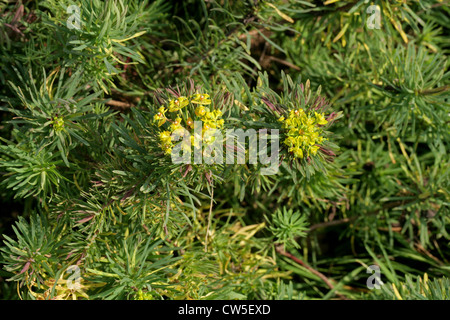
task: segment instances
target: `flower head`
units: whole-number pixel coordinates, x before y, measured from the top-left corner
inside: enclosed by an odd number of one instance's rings
[[[204,128],[208,129],[213,128],[211,129],[222,128],[225,120],[221,119],[222,113],[220,110],[214,109],[216,110],[210,111],[206,111],[202,117],[201,118],[201,119],[204,124]]]
[[[181,96],[181,97],[169,101],[169,106],[168,108],[170,112],[176,112],[180,110],[189,104],[189,101],[187,97]]]
[[[173,135],[190,136],[190,140],[183,139],[181,148],[184,150],[190,149],[193,144],[195,149],[212,144],[216,139],[215,135],[217,131],[223,128],[224,122],[221,111],[210,106],[211,102],[209,94],[198,92],[188,97],[182,95],[175,99],[169,100],[167,107],[160,107],[157,114],[154,117],[154,121],[160,126],[169,121],[169,125],[160,131],[159,136],[159,145],[165,154],[171,154],[175,144]],[[194,121],[201,121],[203,125],[201,133],[196,133],[194,138]],[[200,140],[202,143],[200,146]]]
[[[204,105],[208,105],[212,103],[211,102],[209,94],[204,94],[196,93],[191,96],[191,103]]]
[[[199,117],[200,117],[204,116],[208,111],[209,113],[209,108],[204,107],[202,106],[198,106],[195,110],[195,114]]]
[[[328,122],[325,118],[323,114],[318,114],[320,113],[315,112],[315,119],[316,117],[317,124],[322,125],[326,125]]]
[[[62,131],[64,128],[64,119],[61,117],[55,116],[53,119],[52,124],[55,131],[58,132]]]
[[[167,144],[171,143],[172,138],[171,137],[171,132],[167,131],[162,131],[164,132],[161,132],[159,136],[161,141],[162,142]]]
[[[193,128],[194,126],[194,122],[190,116],[186,121],[186,124],[189,128]]]
[[[167,110],[163,107],[161,107],[158,109],[158,113],[154,115],[153,120],[158,123],[158,127],[159,127],[164,124],[167,120],[165,114]]]
[[[178,116],[172,124],[171,124],[170,128],[172,132],[178,129],[182,128],[181,123],[182,119],[179,117]]]
[[[321,126],[326,125],[328,123],[323,114],[315,112],[313,116],[311,113],[307,113],[302,109],[294,109],[289,112],[287,119],[283,116],[278,119],[278,121],[283,123],[283,128],[287,130],[287,136],[283,143],[289,147],[289,151],[297,158],[302,158],[305,156],[316,155],[320,147],[316,145],[321,143],[326,139],[321,135],[323,132]]]

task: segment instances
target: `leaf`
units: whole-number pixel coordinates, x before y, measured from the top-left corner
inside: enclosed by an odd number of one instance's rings
[[[294,23],[294,20],[290,17],[279,10],[274,4],[267,2],[266,4],[271,7],[274,8],[278,15],[284,19],[285,20],[291,23]]]

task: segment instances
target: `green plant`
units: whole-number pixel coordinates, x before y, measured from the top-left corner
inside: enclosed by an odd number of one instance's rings
[[[0,203],[3,209],[0,218],[0,297],[4,299],[139,299],[448,299],[449,255],[449,106],[449,5],[439,0],[411,1],[216,1],[48,0],[37,1],[0,1]],[[368,266],[378,265],[384,286],[371,290],[366,284]]]

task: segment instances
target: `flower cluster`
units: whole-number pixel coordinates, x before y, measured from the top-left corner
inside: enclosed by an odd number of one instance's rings
[[[55,116],[52,121],[52,124],[55,131],[58,132],[62,131],[64,127],[64,119],[61,117]]]
[[[277,120],[283,123],[283,128],[288,130],[286,138],[283,143],[289,147],[289,152],[292,152],[296,158],[302,158],[305,156],[316,155],[320,147],[316,144],[320,144],[326,139],[321,135],[323,131],[322,126],[328,123],[323,114],[315,112],[306,114],[304,110],[300,108],[300,109],[291,110],[287,118],[283,116]]]
[[[160,127],[167,122],[171,122],[167,129],[160,132],[159,137],[160,145],[165,154],[171,154],[174,146],[173,133],[178,132],[179,135],[189,134],[191,145],[183,145],[183,148],[189,148],[193,145],[198,148],[200,139],[204,145],[208,145],[214,142],[214,136],[215,130],[223,128],[224,122],[221,111],[217,109],[212,109],[208,107],[211,103],[209,94],[203,93],[195,93],[189,97],[181,96],[175,99],[170,100],[167,107],[163,106],[158,109],[158,113],[154,115],[153,121]],[[201,136],[197,133],[194,134],[194,121],[202,121],[202,129]],[[187,108],[189,106],[192,108]]]

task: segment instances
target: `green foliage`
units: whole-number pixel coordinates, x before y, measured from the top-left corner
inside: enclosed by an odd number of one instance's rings
[[[0,1],[0,235],[0,298],[5,299],[398,299],[448,299],[450,203],[449,128],[449,6],[439,0],[411,1],[218,1],[49,0],[37,1]],[[242,151],[244,163],[197,163],[177,163],[172,160],[173,142],[167,134],[179,126],[193,131],[192,120],[203,119],[222,133],[232,129],[253,132],[259,141],[278,130],[279,154],[273,174],[267,174],[268,163],[250,163],[251,138],[218,141],[223,150]],[[380,289],[367,289],[367,266],[378,264],[384,284]],[[258,158],[275,150],[275,143],[268,138],[265,146],[257,150]],[[369,29],[369,21],[377,18],[371,5],[379,7],[380,29]],[[70,287],[78,274],[79,287]]]
[[[299,246],[294,237],[302,237],[306,236],[307,226],[306,216],[302,215],[298,212],[293,212],[293,210],[287,210],[284,206],[282,210],[278,209],[272,216],[270,222],[272,225],[268,228],[273,234],[276,240],[275,241],[280,244],[292,244],[295,248]]]
[[[99,96],[99,92],[91,94],[85,97],[81,97],[79,91],[84,88],[80,83],[80,71],[72,75],[69,80],[64,83],[64,69],[62,69],[56,90],[53,86],[58,70],[54,70],[55,76],[47,78],[44,70],[44,77],[42,86],[38,90],[35,85],[35,81],[30,73],[28,80],[23,80],[18,71],[18,75],[24,89],[16,87],[14,83],[9,83],[20,99],[20,103],[24,105],[24,110],[13,108],[6,110],[15,114],[16,118],[11,121],[21,133],[28,131],[32,131],[36,140],[42,142],[38,146],[39,150],[53,151],[56,147],[61,155],[66,165],[70,166],[67,157],[70,149],[76,147],[79,143],[89,146],[89,144],[83,137],[87,131],[79,124],[80,120],[85,119],[94,114],[88,114],[92,108],[90,104],[94,98]],[[76,141],[72,142],[73,137]],[[27,89],[26,93],[22,92]]]
[[[449,279],[445,278],[429,280],[426,274],[423,278],[419,277],[414,281],[413,277],[409,275],[406,276],[406,282],[401,284],[398,288],[394,284],[382,286],[381,291],[373,296],[377,299],[392,300],[450,300],[449,294],[450,284]]]
[[[65,178],[58,171],[57,166],[63,163],[55,154],[43,152],[33,153],[30,154],[30,150],[34,150],[33,145],[20,148],[10,145],[1,146],[1,152],[5,154],[5,160],[0,164],[8,172],[5,176],[3,183],[15,193],[14,197],[21,197],[38,196],[45,200],[48,195],[52,195],[64,182]],[[9,162],[6,158],[12,158]]]
[[[93,264],[91,268],[87,268],[87,272],[89,281],[100,283],[106,282],[102,289],[98,294],[94,294],[91,298],[108,299],[123,299],[130,298],[130,294],[137,290],[140,291],[152,292],[157,288],[164,288],[164,282],[170,269],[167,269],[175,260],[164,252],[168,248],[159,248],[162,241],[152,241],[152,237],[149,237],[145,240],[130,236],[123,240],[110,244],[110,250],[113,254],[106,252],[104,257],[100,259],[98,263]]]
[[[53,268],[58,264],[58,257],[60,246],[63,241],[58,234],[50,232],[50,227],[47,221],[38,215],[34,215],[30,220],[29,224],[23,217],[20,217],[18,222],[13,227],[17,240],[5,236],[5,246],[1,249],[4,253],[5,262],[8,266],[5,269],[9,272],[15,273],[15,276],[11,277],[9,281],[18,281],[28,286],[34,284],[41,286],[45,278],[51,277],[55,277],[56,272]]]

